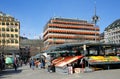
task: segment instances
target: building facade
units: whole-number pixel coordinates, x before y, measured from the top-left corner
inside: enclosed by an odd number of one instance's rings
[[[100,34],[100,42],[102,43],[106,42],[104,40],[104,32]]]
[[[11,16],[2,12],[0,12],[0,53],[3,54],[1,53],[6,54],[16,54],[14,53],[18,54],[19,52],[19,42],[20,28],[20,22],[18,20]]]
[[[104,33],[104,37],[105,43],[120,43],[120,19],[119,19],[115,21],[107,27],[105,28]]]
[[[83,42],[87,41],[91,42],[95,42],[95,38],[97,42],[98,40],[99,42],[99,35],[100,35],[99,31],[99,27],[94,27],[94,24],[90,23],[86,22],[88,21],[76,19],[62,18],[57,18],[53,17],[55,18],[51,18],[45,26],[44,28],[44,32],[43,37],[45,48],[49,48],[49,46],[59,44],[70,43],[79,42]]]

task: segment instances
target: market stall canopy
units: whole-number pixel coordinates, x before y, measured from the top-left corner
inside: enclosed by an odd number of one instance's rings
[[[75,61],[83,58],[85,56],[79,55],[81,56],[73,56],[61,57],[58,58],[53,60],[52,63],[55,64],[56,67],[64,67],[66,65],[71,63]]]
[[[120,44],[112,43],[105,43],[95,42],[97,43],[93,42],[90,42],[86,41],[88,42],[83,42],[71,43],[59,44],[61,45],[52,46],[43,52],[50,53],[54,53],[54,51],[61,51],[65,50],[63,51],[68,50],[75,47],[81,47],[79,46],[83,47],[85,44],[87,47],[91,47],[89,48],[94,47],[94,48],[97,47],[102,46],[107,48],[111,46],[114,47],[120,47]]]

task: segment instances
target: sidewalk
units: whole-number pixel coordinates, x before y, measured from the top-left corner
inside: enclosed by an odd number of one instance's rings
[[[69,74],[62,74],[57,72],[55,73],[50,73],[46,71],[48,70],[44,69],[41,69],[35,68],[35,70],[30,69],[28,65],[26,66],[24,66],[18,69],[18,71],[14,71],[14,69],[8,69],[4,71],[3,72],[0,76],[0,79],[119,79],[120,69],[108,70],[96,71],[88,73],[82,73],[67,75]]]
[[[0,75],[0,79],[68,79],[68,78],[70,75],[55,73],[50,73],[46,71],[48,70],[44,69],[41,69],[35,68],[35,70],[30,69],[28,65],[26,66],[24,66],[20,68],[16,71],[13,69],[7,69],[1,73],[3,74]]]

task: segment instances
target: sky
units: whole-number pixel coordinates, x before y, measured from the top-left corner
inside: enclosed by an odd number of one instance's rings
[[[99,20],[96,25],[100,27],[100,33],[104,32],[104,29],[116,20],[119,19],[120,19],[120,8],[119,10],[120,4],[120,0],[0,0],[0,11],[2,11],[4,13],[8,14],[12,16],[20,21],[20,35],[23,36],[24,36],[30,39],[35,39],[43,36],[43,30],[45,25],[48,21],[50,18],[55,17],[71,18],[76,19],[78,18],[82,20],[87,20],[85,21],[91,22],[94,15],[95,6],[96,4],[96,15],[99,16]]]

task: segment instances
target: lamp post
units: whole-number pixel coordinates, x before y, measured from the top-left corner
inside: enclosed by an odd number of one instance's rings
[[[96,25],[99,19],[99,18],[96,14],[96,3],[95,5],[95,12],[94,10],[95,13],[93,17],[92,18],[93,24],[94,22],[95,32],[95,43],[96,41]]]
[[[39,40],[40,46],[39,44],[40,50],[40,54],[42,51],[42,40],[40,35]]]

